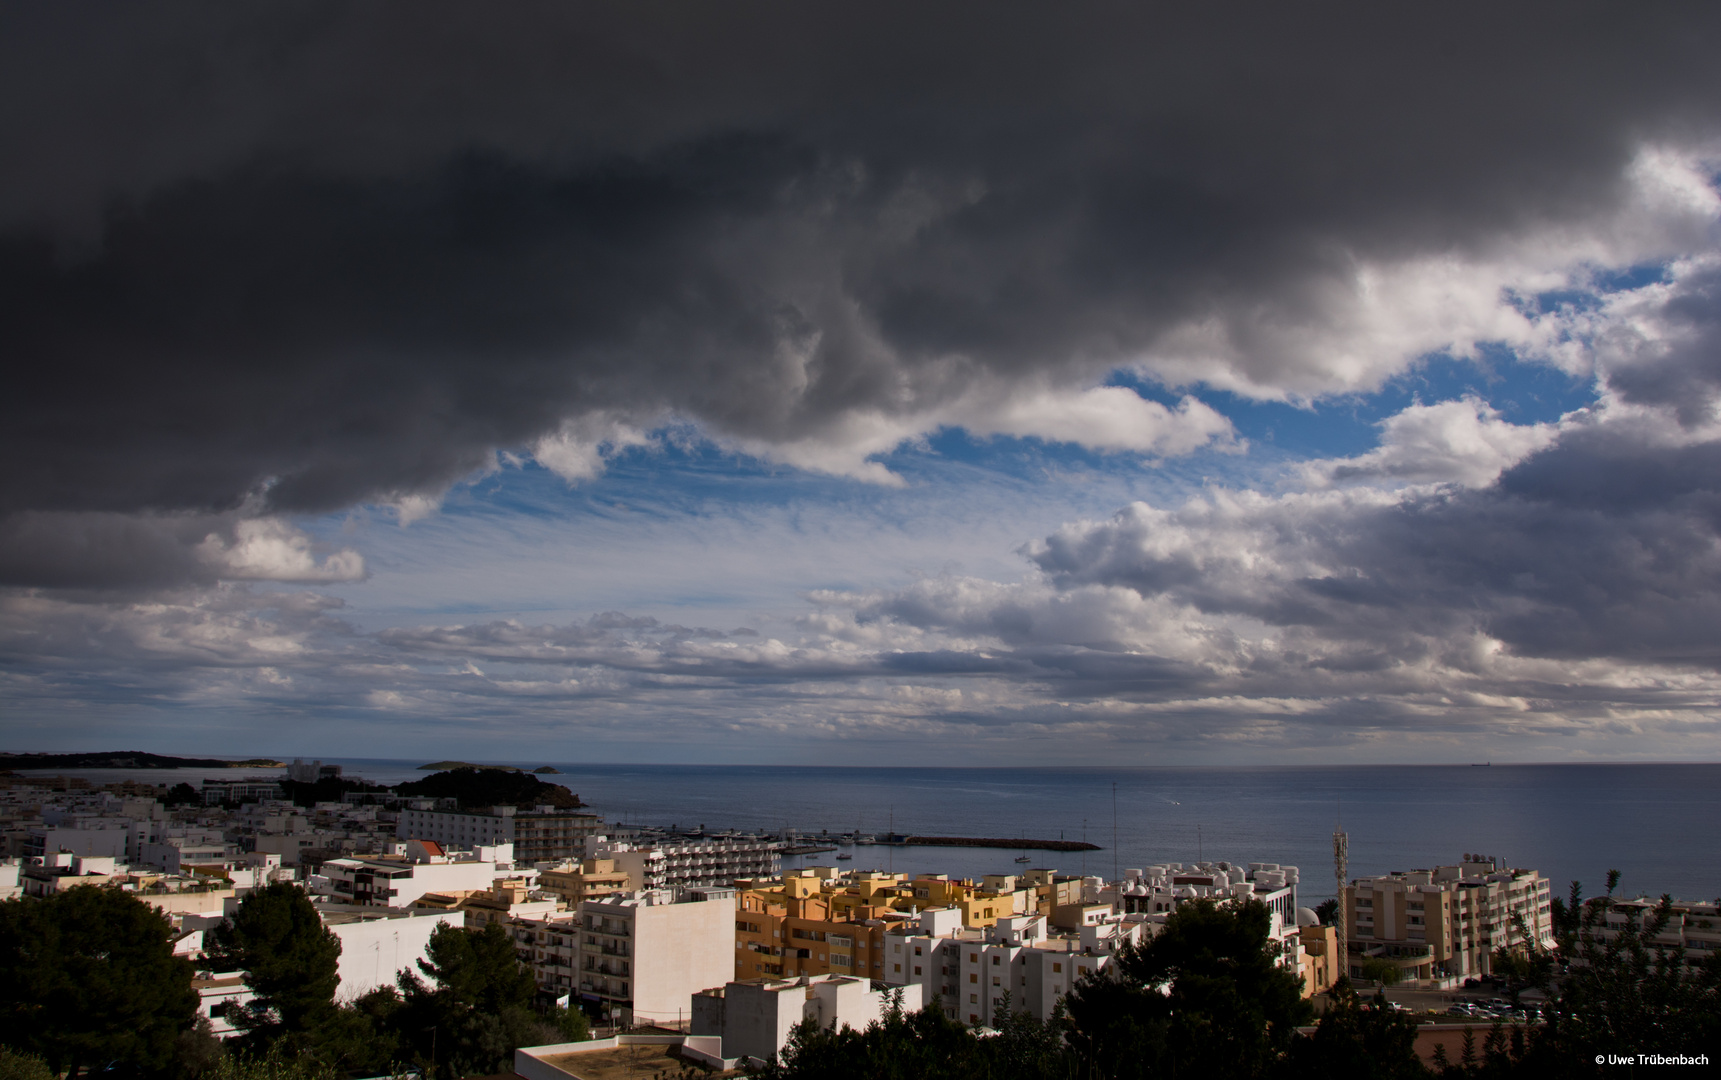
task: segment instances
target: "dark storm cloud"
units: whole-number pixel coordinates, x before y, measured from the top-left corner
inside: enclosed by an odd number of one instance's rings
[[[670,412],[756,446],[824,439],[855,415],[929,416],[976,385],[1085,384],[1191,321],[1219,325],[1236,348],[1229,381],[1317,392],[1337,379],[1278,348],[1277,327],[1322,323],[1331,289],[1346,288],[1358,262],[1488,250],[1503,238],[1605,214],[1622,196],[1621,170],[1645,141],[1692,142],[1712,135],[1721,78],[1709,52],[1721,14],[1711,5],[1249,6],[1164,12],[1138,5],[800,5],[248,5],[209,10],[11,8],[0,41],[0,304],[14,381],[0,408],[0,511],[230,511],[251,497],[273,511],[306,511],[430,492],[594,410],[642,424]]]
[[[1714,419],[1714,398],[1721,385],[1721,267],[1709,266],[1687,276],[1661,311],[1665,336],[1654,344],[1632,341],[1610,377],[1610,384],[1629,401],[1673,408],[1684,426],[1692,426]]]

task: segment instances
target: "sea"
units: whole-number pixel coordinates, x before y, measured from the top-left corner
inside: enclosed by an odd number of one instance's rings
[[[1349,838],[1348,878],[1450,864],[1472,853],[1543,873],[1558,896],[1579,880],[1586,896],[1602,892],[1608,870],[1621,870],[1620,893],[1705,901],[1721,895],[1721,764],[1547,764],[1110,768],[907,768],[611,764],[511,761],[528,770],[548,763],[560,772],[543,778],[567,786],[610,823],[767,832],[900,834],[1086,840],[1101,850],[1085,852],[842,844],[837,851],[785,859],[785,866],[826,865],[974,878],[1044,866],[1066,874],[1115,874],[1148,865],[1207,860],[1275,863],[1300,870],[1299,902],[1311,906],[1334,894],[1333,833],[1341,827]],[[280,775],[280,770],[81,770],[47,770],[104,783],[125,779],[159,783]],[[422,761],[328,758],[350,775],[389,785],[424,776]]]

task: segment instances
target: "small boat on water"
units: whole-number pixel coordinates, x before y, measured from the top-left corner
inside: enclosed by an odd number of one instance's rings
[[[1014,861],[1019,864],[1026,864],[1032,862],[1032,858],[1024,854],[1016,858]]]
[[[835,860],[842,861],[850,860],[854,857],[848,853],[842,853],[835,856]]]

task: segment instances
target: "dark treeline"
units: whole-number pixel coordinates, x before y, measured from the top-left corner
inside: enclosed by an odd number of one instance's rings
[[[10,1053],[0,1057],[0,1080],[31,1077],[31,1067],[57,1075],[206,1080],[319,1080],[411,1072],[436,1080],[509,1071],[515,1047],[584,1039],[588,1028],[581,1014],[533,1008],[535,985],[506,930],[495,923],[480,932],[440,926],[416,972],[400,972],[395,986],[381,988],[350,1002],[337,1002],[339,945],[302,889],[284,882],[247,894],[233,918],[210,934],[207,969],[244,971],[253,1001],[227,1013],[238,1035],[219,1041],[197,1017],[192,963],[172,955],[172,927],[155,909],[117,889],[83,886],[43,899],[17,899],[0,903],[0,1042]]]

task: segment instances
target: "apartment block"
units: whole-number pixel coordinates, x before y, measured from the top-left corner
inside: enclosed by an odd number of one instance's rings
[[[1721,950],[1721,906],[1714,902],[1694,902],[1675,901],[1670,904],[1671,916],[1661,933],[1650,939],[1653,945],[1669,950],[1684,949],[1684,966],[1694,969]],[[1629,927],[1641,931],[1651,926],[1659,902],[1648,898],[1616,899],[1597,897],[1586,902],[1587,907],[1603,908],[1594,931],[1603,942],[1612,940]]]
[[[430,892],[463,894],[489,890],[498,878],[533,876],[514,868],[507,845],[448,853],[432,842],[409,845],[417,858],[401,855],[382,858],[341,858],[327,860],[310,880],[311,891],[343,904],[406,909]]]
[[[736,895],[732,888],[655,890],[582,902],[576,912],[580,938],[578,998],[605,1018],[621,1023],[672,1023],[689,1020],[691,997],[702,990],[727,983],[732,977]]]
[[[867,979],[830,975],[820,975],[781,980],[744,980],[705,990],[693,996],[690,1035],[721,1037],[723,1058],[767,1060],[777,1056],[787,1043],[794,1025],[809,1020],[824,1028],[849,1027],[859,1031],[883,1017],[887,995]]]
[[[1052,1019],[1060,999],[1081,979],[1104,973],[1122,947],[1145,940],[1154,930],[1151,916],[1111,914],[1088,918],[1076,929],[1055,927],[1044,915],[1007,916],[984,928],[962,927],[960,909],[943,908],[920,912],[914,922],[887,931],[884,982],[905,989],[904,1007],[913,1010],[937,1002],[948,1017],[973,1026],[992,1026],[1007,1003],[1012,1012],[1026,1011],[1042,1020]]]
[[[553,998],[567,998],[569,1004],[576,1004],[581,994],[581,926],[578,909],[550,913],[531,918],[512,918],[508,924],[521,961],[531,968],[540,991]],[[587,1003],[595,1005],[598,999],[595,991],[588,990]]]
[[[1307,962],[1303,949],[1296,890],[1301,876],[1297,867],[1256,861],[1243,866],[1224,861],[1206,861],[1191,864],[1173,863],[1126,870],[1123,882],[1091,885],[1084,891],[1087,899],[1114,904],[1120,913],[1150,915],[1160,922],[1181,904],[1193,900],[1219,901],[1254,900],[1268,909],[1270,946],[1282,968],[1300,977],[1306,974]]]
[[[559,896],[572,907],[584,901],[636,890],[640,887],[625,870],[620,870],[614,859],[588,858],[575,863],[565,863],[555,867],[542,869],[539,876],[539,888]]]
[[[202,801],[205,806],[235,805],[243,801],[270,800],[281,800],[285,796],[279,782],[259,779],[225,780],[204,779],[200,791]]]
[[[777,876],[781,863],[780,842],[740,836],[711,838],[679,838],[640,843],[611,841],[598,844],[595,853],[599,857],[613,862],[618,871],[626,873],[636,889],[733,887],[738,880]]]
[[[882,978],[884,931],[896,921],[906,919],[914,901],[904,875],[870,873],[848,876],[819,872],[820,868],[786,875],[777,881],[753,881],[739,893],[734,928],[734,979],[745,980],[764,978],[776,979],[832,974]]]
[[[545,806],[526,811],[507,805],[480,810],[450,810],[415,807],[401,809],[396,828],[397,838],[428,840],[451,848],[467,848],[480,845],[514,844],[514,860],[523,867],[576,860],[586,855],[588,843],[601,832],[601,820],[598,815]]]
[[[1350,976],[1361,977],[1364,961],[1380,959],[1399,967],[1403,979],[1439,985],[1455,979],[1491,973],[1494,949],[1552,948],[1549,882],[1532,870],[1508,868],[1493,857],[1467,855],[1460,864],[1355,879],[1344,891],[1348,931],[1347,963]]]

